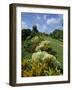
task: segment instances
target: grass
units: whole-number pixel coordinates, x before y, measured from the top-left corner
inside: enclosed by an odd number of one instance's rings
[[[51,47],[54,48],[52,49],[56,51],[56,55],[57,59],[62,65],[63,67],[63,45],[62,47],[63,44],[64,43],[56,39],[54,39],[50,37],[44,36],[45,39],[51,41]]]
[[[50,45],[53,51],[54,50],[56,52],[55,56],[57,60],[61,63],[61,64],[63,68],[63,42],[60,41],[56,39],[53,39],[52,37],[44,35],[45,34],[37,34],[39,35],[35,35],[34,37],[26,39],[25,41],[22,41],[22,68],[24,68],[24,70],[22,70],[22,74],[24,74],[21,76],[27,76],[25,75],[30,76],[34,75],[34,73],[41,75],[39,74],[43,75],[41,74],[44,68],[46,68],[46,64],[45,62],[45,67],[43,67],[43,63],[41,68],[41,65],[38,69],[38,67],[40,63],[38,61],[38,65],[35,63],[37,62],[33,62],[31,61],[32,59],[32,54],[37,51],[34,51],[34,50],[39,44],[40,43],[42,42],[40,41],[50,41]],[[51,68],[51,69],[52,70],[48,69],[48,66],[46,70],[48,75],[50,75],[50,74],[50,70],[52,74],[51,75],[54,74],[52,75],[56,74],[55,75],[60,73],[54,70],[56,69]],[[32,43],[32,38],[35,38],[36,40],[35,39]],[[43,73],[46,75],[45,71],[45,69]],[[41,73],[39,73],[40,71],[38,70],[41,70]],[[40,39],[37,38],[38,36],[39,38]],[[37,72],[35,72],[36,69]],[[35,64],[36,66],[34,66]]]
[[[63,67],[63,42],[60,41],[56,39],[53,39],[53,38],[49,36],[41,35],[41,37],[45,40],[47,40],[51,42],[51,46],[52,48],[56,53],[57,60],[62,64]],[[24,50],[24,58],[31,58],[32,53],[31,53],[26,50]],[[26,41],[25,42],[23,45],[24,45],[30,40]],[[22,50],[23,50],[23,49],[22,48]]]

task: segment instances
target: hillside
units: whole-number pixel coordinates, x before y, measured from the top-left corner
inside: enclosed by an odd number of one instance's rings
[[[24,77],[37,76],[45,76],[58,75],[62,75],[63,73],[63,42],[58,39],[54,38],[49,35],[44,33],[38,32],[38,29],[37,31],[35,26],[34,29],[35,30],[26,29],[28,30],[22,30],[22,75],[20,76]]]

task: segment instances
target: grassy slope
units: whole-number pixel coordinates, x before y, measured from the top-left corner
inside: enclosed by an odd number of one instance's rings
[[[49,41],[51,41],[51,47],[54,48],[52,49],[56,51],[56,56],[58,61],[59,59],[59,63],[60,61],[63,66],[63,45],[62,47],[63,44],[64,43],[56,39],[54,39],[50,37],[44,36],[45,39]]]
[[[54,39],[48,36],[42,35],[41,36],[44,40],[47,40],[51,42],[51,46],[54,51],[56,51],[56,56],[58,61],[59,59],[59,61],[63,66],[63,46],[62,48],[63,42],[60,41],[56,39]],[[32,53],[30,53],[26,51],[27,52],[23,51],[25,52],[25,57],[29,59],[31,57]],[[39,36],[41,35],[37,35]],[[26,40],[26,42],[27,42],[27,41]]]

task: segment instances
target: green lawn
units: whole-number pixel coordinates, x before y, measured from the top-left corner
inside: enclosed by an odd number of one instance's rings
[[[54,39],[50,37],[44,36],[44,39],[50,41],[51,43],[51,47],[54,48],[52,49],[56,51],[56,55],[58,61],[59,59],[59,61],[63,66],[63,42],[60,41],[56,39]]]
[[[30,38],[29,37],[24,41],[22,41],[22,75],[21,73],[22,77],[31,76],[40,76],[44,75],[42,76],[48,75],[46,76],[54,75],[58,75],[63,74],[63,42],[59,40],[55,39],[54,39],[51,37],[47,35],[43,34],[36,34],[36,35]],[[46,60],[42,61],[40,56],[41,56],[41,54],[46,55],[50,54],[50,55],[54,55],[52,56],[53,58],[53,60],[55,60],[52,65],[52,63],[50,63],[48,65],[48,61],[44,62]],[[36,50],[37,47],[40,46],[41,44],[42,46],[44,48],[40,49],[42,50],[41,52],[37,51]],[[52,51],[51,53],[48,51],[45,50],[52,50]],[[42,43],[44,43],[46,40],[46,44],[42,45]],[[34,60],[35,56],[37,57],[39,57],[35,59],[37,60]],[[32,56],[34,55],[35,52],[35,55],[33,59]],[[51,43],[47,44],[47,42],[49,42]],[[53,50],[54,52],[56,54],[53,54]],[[58,63],[56,62],[58,59]],[[39,54],[37,53],[42,53],[40,54]],[[56,66],[59,66],[59,69],[58,67]],[[48,45],[47,46],[46,46],[44,45]],[[48,47],[49,49],[46,48]],[[49,60],[48,58],[47,60]],[[38,61],[40,60],[40,62]],[[55,56],[55,59],[54,58]],[[56,68],[57,67],[57,70]],[[39,58],[40,57],[40,59]]]
[[[51,46],[52,48],[56,53],[56,55],[55,55],[58,61],[63,65],[63,42],[60,41],[56,39],[54,39],[49,36],[42,35],[40,36],[38,34],[38,36],[43,38],[45,40],[47,40],[51,42]],[[23,45],[27,47],[25,48],[24,52],[22,48],[22,50],[24,55],[24,58],[28,58],[29,57],[30,58],[32,54],[32,53],[29,52],[25,49],[28,48],[33,48],[31,46],[31,42],[30,41],[32,40],[26,40],[24,44],[23,43],[22,47]],[[29,46],[28,44],[29,42]]]

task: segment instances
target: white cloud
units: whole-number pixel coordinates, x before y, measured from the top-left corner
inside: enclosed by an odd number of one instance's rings
[[[22,21],[22,29],[25,28],[26,30],[27,26],[26,22]]]
[[[44,24],[42,27],[42,32],[47,33],[49,33],[48,28],[48,26]]]
[[[58,21],[54,18],[49,18],[51,19],[47,19],[47,24],[56,24]]]
[[[43,19],[47,21],[47,24],[54,24],[59,23],[63,21],[63,16],[62,15],[58,15],[58,17],[57,18],[51,17],[53,18],[48,18],[46,14],[45,16],[44,14]]]
[[[47,24],[54,24],[63,23],[63,19],[62,15],[59,15],[58,18],[51,18],[47,19]]]

